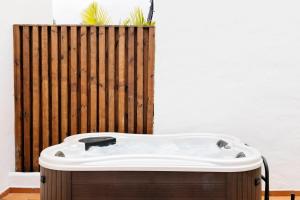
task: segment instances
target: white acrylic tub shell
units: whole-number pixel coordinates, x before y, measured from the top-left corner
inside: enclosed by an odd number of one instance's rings
[[[262,163],[261,154],[255,149],[244,144],[238,138],[223,135],[205,134],[196,133],[192,134],[158,135],[149,135],[110,133],[93,133],[91,134],[83,134],[71,136],[65,139],[63,143],[49,147],[42,151],[39,159],[39,163],[42,167],[54,170],[67,171],[170,171],[203,172],[239,172],[253,170],[259,168]],[[103,147],[92,147],[87,151],[85,151],[85,144],[78,141],[79,139],[99,136],[106,136],[115,137],[118,142],[114,145]],[[230,149],[224,148],[220,148],[215,144],[221,139],[229,143]],[[246,157],[236,159],[236,155],[241,152],[245,153]],[[61,150],[65,155],[65,157],[58,157],[54,155]]]

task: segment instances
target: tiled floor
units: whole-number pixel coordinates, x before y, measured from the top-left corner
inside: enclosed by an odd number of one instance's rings
[[[28,194],[24,193],[12,193],[2,199],[3,200],[40,200],[39,194],[37,193]],[[271,197],[271,200],[290,200],[290,198],[288,197]]]

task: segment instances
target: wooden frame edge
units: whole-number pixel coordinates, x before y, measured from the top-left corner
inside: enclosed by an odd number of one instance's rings
[[[40,188],[20,188],[10,187],[0,194],[0,199],[1,199],[11,193],[40,193]]]
[[[11,193],[40,193],[40,188],[22,188],[10,187],[0,194],[0,199],[1,199]],[[300,196],[300,190],[283,190],[281,191],[270,191],[270,196],[276,197],[277,196],[290,196],[291,194],[295,194],[296,196]],[[264,191],[262,191],[262,196],[264,193]]]
[[[6,196],[10,193],[10,188],[7,188],[6,190],[1,193],[0,194],[0,199],[4,198]]]
[[[300,190],[284,190],[280,191],[279,189],[279,191],[273,190],[275,191],[270,191],[270,196],[276,197],[277,196],[290,196],[291,194],[295,194],[296,196],[300,196]],[[264,195],[264,191],[262,191],[262,195]]]

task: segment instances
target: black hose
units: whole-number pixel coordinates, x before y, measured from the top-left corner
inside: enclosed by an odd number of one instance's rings
[[[291,200],[295,200],[295,194],[291,194]]]
[[[262,158],[264,166],[265,172],[265,176],[262,175],[261,177],[263,181],[264,179],[265,185],[265,189],[264,200],[269,200],[269,168],[266,158],[262,156]]]

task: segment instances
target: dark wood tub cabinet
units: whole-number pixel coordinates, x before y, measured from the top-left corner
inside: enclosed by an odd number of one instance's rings
[[[41,168],[41,200],[261,200],[261,185],[260,181],[261,169],[244,172],[227,173],[205,172],[157,172],[147,171],[143,172],[137,171],[94,171],[90,172],[84,171],[81,172],[77,171],[67,172],[69,171],[58,171]]]

